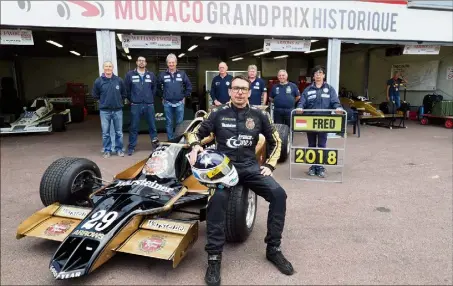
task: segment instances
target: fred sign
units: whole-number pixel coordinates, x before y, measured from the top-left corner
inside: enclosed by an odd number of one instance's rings
[[[317,132],[334,133],[344,133],[344,115],[294,115],[293,118],[293,131],[298,132],[308,132],[313,131]]]

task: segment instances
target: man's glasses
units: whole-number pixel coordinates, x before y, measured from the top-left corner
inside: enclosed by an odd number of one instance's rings
[[[233,92],[237,93],[238,92],[240,91],[238,90],[242,90],[243,93],[248,92],[250,89],[247,87],[241,87],[235,86],[231,88]]]

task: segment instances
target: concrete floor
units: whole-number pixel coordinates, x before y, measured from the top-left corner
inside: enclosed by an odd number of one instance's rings
[[[279,165],[274,175],[288,192],[287,217],[283,241],[283,250],[298,272],[289,277],[281,274],[264,258],[264,240],[268,204],[260,198],[257,220],[254,231],[248,241],[238,246],[228,245],[225,250],[222,272],[223,285],[267,284],[271,285],[308,284],[377,285],[402,284],[435,285],[452,285],[452,132],[440,126],[423,126],[408,121],[408,129],[393,130],[363,125],[361,138],[349,135],[347,145],[347,157],[343,183],[321,183],[289,180],[289,163]],[[69,126],[68,132],[38,135],[7,136],[1,138],[1,284],[64,285],[69,282],[55,282],[48,268],[49,260],[59,244],[34,238],[15,239],[16,228],[20,222],[42,207],[38,192],[41,175],[51,162],[62,156],[80,156],[94,160],[100,167],[105,178],[111,178],[114,174],[146,156],[150,147],[148,135],[140,135],[138,149],[133,157],[103,159],[100,155],[101,140],[99,119],[91,117],[86,122]],[[207,254],[203,251],[205,224],[201,223],[200,239],[177,269],[172,269],[171,263],[129,255],[118,255],[86,278],[70,281],[91,285],[111,284],[148,285],[203,284]]]

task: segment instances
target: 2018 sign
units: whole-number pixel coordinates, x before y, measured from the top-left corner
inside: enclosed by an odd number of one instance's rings
[[[330,149],[317,149],[303,148],[295,149],[295,163],[315,164],[324,165],[337,165],[338,161],[338,150]]]

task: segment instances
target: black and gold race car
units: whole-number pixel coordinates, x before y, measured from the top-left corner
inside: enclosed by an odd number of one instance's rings
[[[82,158],[61,158],[52,163],[43,174],[40,186],[40,196],[45,208],[38,211],[21,223],[17,230],[17,239],[29,236],[57,241],[61,243],[50,261],[50,271],[56,279],[64,279],[80,277],[91,273],[119,252],[127,253],[172,261],[175,268],[198,239],[199,223],[204,221],[209,194],[209,189],[193,177],[186,155],[190,150],[182,134],[171,142],[162,142],[148,157],[119,173],[110,181],[102,180],[100,168],[93,161]],[[237,184],[230,192],[226,218],[226,231],[227,241],[234,242],[246,241],[254,226],[257,208],[257,194]],[[266,145],[264,136],[260,135],[259,142],[256,148],[257,158],[261,165],[265,159]],[[199,116],[194,119],[185,131],[190,131],[202,121],[203,117]],[[201,142],[207,149],[214,146],[207,146],[207,139]]]

